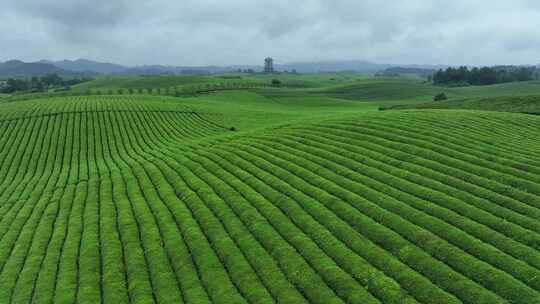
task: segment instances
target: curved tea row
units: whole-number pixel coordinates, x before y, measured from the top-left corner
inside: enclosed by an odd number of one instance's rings
[[[0,118],[0,298],[7,302],[64,303],[535,303],[540,301],[540,191],[539,118],[516,114],[425,111],[369,114],[351,118],[288,126],[278,129],[221,137],[227,130],[193,109],[165,100],[153,101],[127,97],[83,97],[66,100],[38,101],[43,104],[13,104]]]

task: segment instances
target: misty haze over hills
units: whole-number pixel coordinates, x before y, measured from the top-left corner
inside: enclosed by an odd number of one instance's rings
[[[104,74],[120,74],[125,72],[126,68],[120,65],[109,63],[105,63],[99,62],[83,59],[73,60],[68,60],[56,61],[56,62],[48,60],[42,60],[39,62],[44,63],[51,64],[55,66],[64,70],[82,73],[89,72]]]
[[[42,62],[30,63],[26,63],[21,61],[15,60],[11,60],[0,64],[0,77],[28,77],[39,76],[47,74],[72,74],[72,72],[62,69],[54,65],[47,63]]]
[[[66,74],[85,74],[90,75],[94,74],[127,75],[196,74],[206,74],[221,73],[235,71],[239,69],[251,69],[257,72],[262,71],[263,67],[256,65],[205,66],[180,66],[146,65],[132,67],[111,63],[107,63],[83,59],[67,60],[58,61],[42,60],[38,62],[28,63],[16,60],[8,61],[4,63],[0,63],[0,77],[26,77],[37,76],[51,73]],[[274,65],[277,71],[291,71],[295,70],[300,73],[337,72],[349,71],[369,74],[373,74],[392,67],[405,67],[425,69],[436,69],[446,67],[441,65],[404,65],[382,64],[358,60],[351,60],[347,61],[298,62]]]
[[[157,65],[125,66],[113,63],[101,62],[83,59],[63,60],[59,61],[41,60],[37,62],[28,63],[17,60],[10,60],[0,64],[0,77],[27,77],[40,76],[53,73],[64,75],[165,75],[200,74],[210,74],[223,73],[249,69],[259,72],[263,69],[262,65],[199,66],[173,66]],[[275,65],[276,71],[296,71],[300,73],[343,72],[353,72],[369,74],[379,73],[389,69],[400,68],[418,70],[421,75],[434,70],[443,69],[448,65],[408,64],[383,64],[360,60],[345,60],[341,61],[295,62]]]

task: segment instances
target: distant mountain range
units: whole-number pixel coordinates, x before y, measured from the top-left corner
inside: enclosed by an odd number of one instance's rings
[[[68,60],[56,61],[42,60],[38,63],[44,63],[53,65],[61,69],[78,73],[86,73],[109,74],[120,74],[125,73],[126,67],[120,65],[109,63],[104,63],[83,59],[79,59],[74,61]]]
[[[381,64],[373,63],[365,61],[322,61],[318,62],[299,62],[280,65],[279,64],[275,67],[279,70],[292,70],[294,69],[301,73],[308,73],[348,71],[360,72],[367,73],[374,73],[378,71],[383,70],[392,66],[387,64]]]
[[[39,76],[49,74],[71,74],[71,72],[62,69],[52,64],[45,63],[41,62],[33,63],[26,63],[21,61],[15,60],[11,60],[0,64],[0,77],[28,77]]]
[[[65,60],[59,61],[41,60],[37,62],[27,63],[17,60],[11,60],[0,64],[0,78],[15,77],[25,77],[42,76],[47,74],[74,75],[89,76],[101,74],[108,75],[159,75],[204,74],[223,73],[243,69],[251,68],[255,70],[262,70],[262,67],[242,66],[231,66],[227,67],[211,66],[196,67],[180,66],[147,65],[131,67],[124,66],[112,63],[106,63],[82,59],[76,60]]]
[[[26,77],[39,76],[54,73],[62,75],[84,75],[88,76],[100,74],[117,75],[162,75],[169,74],[173,75],[188,74],[211,74],[250,69],[257,71],[262,71],[262,66],[250,65],[216,66],[199,66],[201,67],[179,66],[149,65],[130,67],[112,63],[106,63],[82,59],[70,60],[55,61],[43,60],[31,63],[26,63],[21,61],[15,60],[8,61],[4,63],[0,63],[0,77],[4,78],[9,77]],[[301,62],[282,64],[278,64],[274,67],[279,71],[291,71],[295,70],[300,73],[335,72],[342,72],[347,71],[374,74],[392,68],[398,67],[407,69],[428,70],[434,70],[447,67],[439,65],[405,65],[383,64],[374,63],[366,61],[351,61],[331,61],[309,62]]]
[[[85,59],[80,59],[76,60],[67,60],[57,61],[41,60],[39,63],[51,64],[66,71],[84,74],[97,74],[120,75],[151,75],[174,74],[192,74],[213,73],[224,72],[233,70],[233,68],[211,66],[201,67],[184,67],[174,66],[152,65],[147,65],[131,67],[123,66],[118,64],[97,62]]]

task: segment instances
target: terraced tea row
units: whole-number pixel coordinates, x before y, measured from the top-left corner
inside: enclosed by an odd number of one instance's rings
[[[540,302],[540,183],[537,117],[516,114],[421,111],[366,114],[355,118],[294,125],[253,133],[231,134],[208,116],[167,99],[155,102],[118,97],[114,100],[94,97],[13,105],[0,119],[0,296],[5,302],[66,303],[522,303]]]

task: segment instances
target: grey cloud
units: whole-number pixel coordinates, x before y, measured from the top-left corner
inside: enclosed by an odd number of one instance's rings
[[[86,27],[104,27],[117,24],[124,16],[129,15],[133,7],[133,2],[126,0],[94,0],[90,1],[84,0],[59,0],[55,1],[17,0],[12,7],[16,13],[29,18],[40,18],[49,20],[56,23],[75,28]]]
[[[55,59],[84,57],[127,64],[172,64],[183,65],[257,63],[265,56],[274,56],[279,61],[358,59],[397,63],[492,64],[501,63],[540,63],[540,5],[539,1],[523,0],[510,1],[500,0],[437,0],[380,1],[372,0],[242,0],[149,0],[145,1],[125,0],[96,0],[92,1],[72,0],[4,0],[0,14],[3,27],[11,30],[0,32],[0,61],[15,58],[31,61],[43,58]]]

